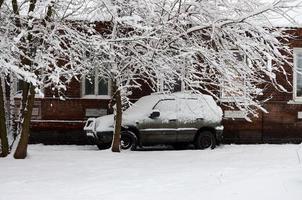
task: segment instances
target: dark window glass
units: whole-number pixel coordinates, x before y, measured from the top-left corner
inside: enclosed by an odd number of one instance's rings
[[[301,53],[297,54],[297,65],[296,63],[297,70],[296,68],[297,72],[296,72],[297,74],[296,83],[297,97],[302,97],[302,53],[300,54]]]
[[[176,82],[173,88],[172,92],[177,92],[181,91],[182,87],[182,82],[179,78],[177,81],[176,79]]]
[[[95,93],[95,77],[93,76],[88,77],[90,78],[85,78],[85,95],[94,95]]]
[[[99,79],[98,86],[98,95],[108,95],[108,81],[100,80]]]
[[[23,87],[24,81],[20,80],[18,80],[17,85],[17,91],[21,91]]]

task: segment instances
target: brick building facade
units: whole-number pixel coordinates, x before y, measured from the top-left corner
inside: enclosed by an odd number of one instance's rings
[[[294,51],[292,56],[294,64],[294,70],[290,67],[287,67],[289,80],[293,86],[292,89],[280,75],[280,81],[283,81],[288,90],[293,92],[286,93],[278,91],[271,87],[266,90],[264,95],[270,95],[271,99],[265,103],[264,107],[269,113],[260,112],[258,118],[253,118],[251,122],[246,121],[243,117],[242,112],[224,108],[224,141],[227,143],[271,143],[302,142],[302,94],[299,93],[302,88],[302,77],[295,69],[302,69],[302,29],[298,28],[291,32],[295,37],[289,42]],[[66,93],[66,99],[64,100],[54,97],[51,91],[45,90],[45,98],[37,98],[35,102],[31,125],[31,142],[56,143],[75,143],[82,144],[87,142],[84,134],[82,130],[85,120],[89,117],[94,117],[109,114],[108,104],[110,99],[110,83],[103,83],[99,84],[99,80],[92,81],[92,83],[84,80],[80,82],[74,80],[68,86]],[[142,90],[135,90],[130,98],[134,101],[140,97],[152,93],[147,85],[143,85]]]

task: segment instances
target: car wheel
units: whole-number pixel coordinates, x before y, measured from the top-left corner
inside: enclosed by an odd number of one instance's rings
[[[208,131],[203,131],[199,133],[198,132],[197,138],[196,136],[195,142],[194,144],[196,149],[205,149],[209,148],[214,149],[216,146],[216,141],[214,136],[212,132]]]
[[[123,131],[121,134],[121,148],[122,150],[126,150],[130,149],[131,150],[135,150],[137,145],[137,138],[133,132],[129,131]]]
[[[97,144],[97,146],[100,150],[109,149],[111,147],[111,143],[106,143],[104,144]]]

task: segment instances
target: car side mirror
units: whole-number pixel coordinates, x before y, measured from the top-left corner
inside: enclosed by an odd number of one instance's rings
[[[153,119],[159,117],[160,115],[160,114],[159,110],[153,110],[149,117],[149,118]]]

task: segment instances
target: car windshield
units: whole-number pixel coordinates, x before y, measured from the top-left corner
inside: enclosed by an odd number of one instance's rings
[[[137,102],[136,102],[129,108],[125,111],[125,114],[130,113],[150,113],[150,112],[155,104],[160,100],[160,97],[157,95],[151,95],[140,98]]]

